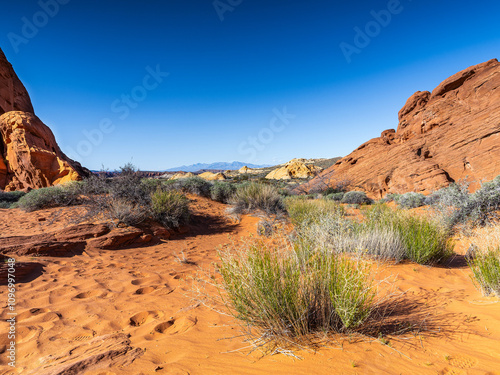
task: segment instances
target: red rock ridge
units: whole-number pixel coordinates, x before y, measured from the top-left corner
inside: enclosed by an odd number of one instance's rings
[[[473,181],[490,180],[500,174],[500,63],[495,59],[470,67],[452,76],[444,81],[432,91],[418,91],[409,98],[399,113],[399,124],[397,130],[386,130],[378,137],[365,143],[314,179],[307,186],[308,190],[320,189],[322,185],[332,185],[337,181],[348,181],[352,189],[364,190],[372,197],[380,198],[389,193],[401,193],[412,191],[427,193],[462,179]]]
[[[35,115],[29,95],[0,48],[0,189],[10,191],[45,187],[78,179],[91,173],[78,163],[68,158],[60,149],[51,130]]]

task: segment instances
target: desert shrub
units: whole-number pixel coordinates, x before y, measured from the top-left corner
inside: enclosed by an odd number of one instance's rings
[[[493,219],[498,217],[497,211],[500,210],[500,178],[498,177],[493,180],[485,183],[474,194],[469,194],[468,189],[468,184],[464,182],[451,184],[450,186],[433,193],[433,206],[441,212],[444,218],[449,225],[451,227],[457,224],[462,224],[471,223],[474,225],[484,225]]]
[[[337,187],[329,187],[322,191],[321,193],[326,196],[327,195],[335,194],[340,193],[344,193],[343,187],[339,186],[340,187],[335,186]]]
[[[56,186],[37,189],[31,191],[21,197],[17,203],[18,207],[27,212],[48,208],[55,207],[69,206],[73,205],[80,204],[79,193],[78,188],[73,184],[67,184],[69,185]]]
[[[415,262],[422,264],[432,264],[446,259],[452,254],[452,245],[450,241],[450,232],[437,221],[424,217],[418,217],[406,212],[394,211],[387,207],[380,205],[366,212],[366,223],[367,227],[373,229],[382,228],[386,228],[399,234],[402,243],[405,249],[404,257]]]
[[[250,212],[258,210],[265,212],[267,214],[278,214],[286,212],[282,197],[280,195],[276,187],[270,185],[266,185],[252,182],[250,183],[246,183],[239,186],[231,198],[230,203],[233,205],[232,212],[238,214],[245,212]]]
[[[161,191],[159,188],[151,197],[151,209],[153,218],[166,227],[171,228],[176,227],[189,221],[190,214],[189,209],[189,201],[185,196],[178,192],[174,191]]]
[[[234,184],[227,182],[215,181],[211,187],[211,198],[212,200],[224,203],[228,203],[230,199],[236,190],[236,188]]]
[[[421,264],[431,264],[445,260],[452,254],[452,247],[449,234],[447,230],[442,228],[439,224],[427,218],[411,216],[403,217],[396,223],[396,227],[399,232],[406,247],[406,255],[408,259]]]
[[[500,297],[500,246],[494,249],[488,248],[487,250],[477,254],[467,262],[473,273],[472,278],[477,288],[485,295],[495,294],[498,297]]]
[[[168,227],[175,227],[182,223],[187,222],[189,216],[188,201],[183,195],[174,190],[179,187],[161,180],[151,179],[143,179],[132,165],[125,165],[117,177],[109,178],[102,176],[92,176],[84,181],[80,188],[87,210],[85,218],[103,218],[109,223],[115,225],[122,223],[128,225],[136,225],[148,219],[153,219]]]
[[[340,192],[336,193],[334,193],[326,195],[325,198],[326,199],[335,201],[340,202],[341,202],[345,194],[346,193]]]
[[[148,216],[147,208],[134,203],[128,200],[121,198],[112,198],[107,201],[105,206],[106,210],[106,214],[112,221],[116,221],[118,225],[122,223],[129,226],[133,226],[138,224],[144,221]]]
[[[26,194],[25,192],[19,191],[8,192],[0,191],[0,208],[6,209],[11,208],[15,205],[15,203],[19,201],[20,198]]]
[[[14,204],[13,203],[5,201],[0,201],[0,209],[7,209],[12,208],[10,207]]]
[[[393,201],[397,203],[399,200],[401,196],[401,194],[391,193],[392,194],[387,194],[384,199],[385,202],[391,202]]]
[[[407,208],[415,208],[420,207],[425,205],[426,196],[420,193],[410,192],[408,192],[398,197],[397,202],[400,207]]]
[[[398,262],[406,258],[406,249],[398,232],[394,229],[390,227],[376,226],[372,226],[365,222],[360,222],[348,219],[343,214],[335,213],[329,215],[321,214],[316,216],[315,220],[298,228],[299,235],[304,238],[316,248],[323,248],[335,253],[356,253],[360,255],[367,255],[384,260],[394,260]]]
[[[345,193],[341,201],[342,203],[349,204],[356,204],[360,205],[365,204],[369,204],[373,201],[367,197],[365,192],[357,191],[350,191],[346,193]]]
[[[261,236],[269,237],[274,233],[276,226],[274,222],[270,220],[266,219],[262,219],[264,220],[260,220],[257,226],[257,233]]]
[[[366,263],[333,254],[329,252],[312,250],[306,242],[287,243],[281,248],[270,248],[262,241],[233,248],[227,248],[219,252],[221,260],[220,272],[222,276],[222,287],[225,292],[226,301],[235,317],[258,329],[266,336],[274,338],[295,338],[315,332],[343,332],[359,328],[371,314],[375,293],[369,267]]]
[[[147,178],[143,178],[141,181],[144,191],[152,193],[157,191],[158,189],[162,189],[163,184],[161,180],[159,179]]]
[[[285,199],[284,203],[287,211],[293,224],[298,227],[306,227],[319,220],[324,216],[342,217],[345,213],[344,209],[341,205],[334,201],[322,200],[316,200],[314,201],[303,199],[301,195],[300,197],[292,197]]]
[[[197,176],[192,177],[184,178],[177,180],[181,187],[182,191],[204,197],[210,197],[211,193],[211,189],[212,183],[209,182]]]
[[[26,194],[26,193],[22,191],[18,191],[8,192],[0,191],[0,202],[11,202],[9,203],[17,202],[20,198]]]

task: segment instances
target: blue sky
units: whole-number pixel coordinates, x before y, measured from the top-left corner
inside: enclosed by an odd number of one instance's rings
[[[485,1],[470,6],[470,2],[410,0],[371,1],[219,0],[159,0],[137,1],[57,0],[26,1],[19,0],[3,3],[0,45],[29,91],[37,114],[53,131],[63,151],[91,169],[115,168],[130,161],[143,170],[157,170],[200,162],[235,161],[272,164],[298,157],[333,157],[346,155],[362,143],[389,128],[397,127],[397,113],[411,94],[418,90],[431,90],[445,78],[469,66],[500,56],[499,2]]]

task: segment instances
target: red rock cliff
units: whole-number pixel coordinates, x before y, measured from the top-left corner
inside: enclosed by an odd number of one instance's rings
[[[60,149],[51,130],[35,115],[29,95],[0,48],[0,189],[9,191],[14,190],[45,187],[78,179],[90,173],[78,163],[68,158]]]
[[[326,170],[309,184],[308,189],[320,188],[337,180],[348,180],[352,189],[363,189],[373,197],[379,198],[388,193],[401,193],[412,191],[427,193],[445,186],[454,181],[466,178],[470,181],[490,180],[500,174],[500,63],[494,59],[487,62],[470,67],[448,78],[432,91],[417,92],[410,97],[399,113],[399,124],[397,130],[385,130],[380,137],[370,140]]]

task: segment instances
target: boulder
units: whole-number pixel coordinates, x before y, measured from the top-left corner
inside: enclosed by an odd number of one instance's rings
[[[222,173],[216,173],[208,172],[204,172],[197,176],[209,181],[224,180],[226,179],[226,176]]]
[[[312,164],[306,164],[304,159],[293,159],[283,165],[283,166],[272,171],[264,178],[268,179],[281,180],[285,180],[295,178],[308,178],[316,176],[323,169],[319,167]]]
[[[194,174],[190,172],[186,173],[182,172],[180,172],[171,176],[170,179],[173,180],[184,178],[194,177],[195,176]]]

